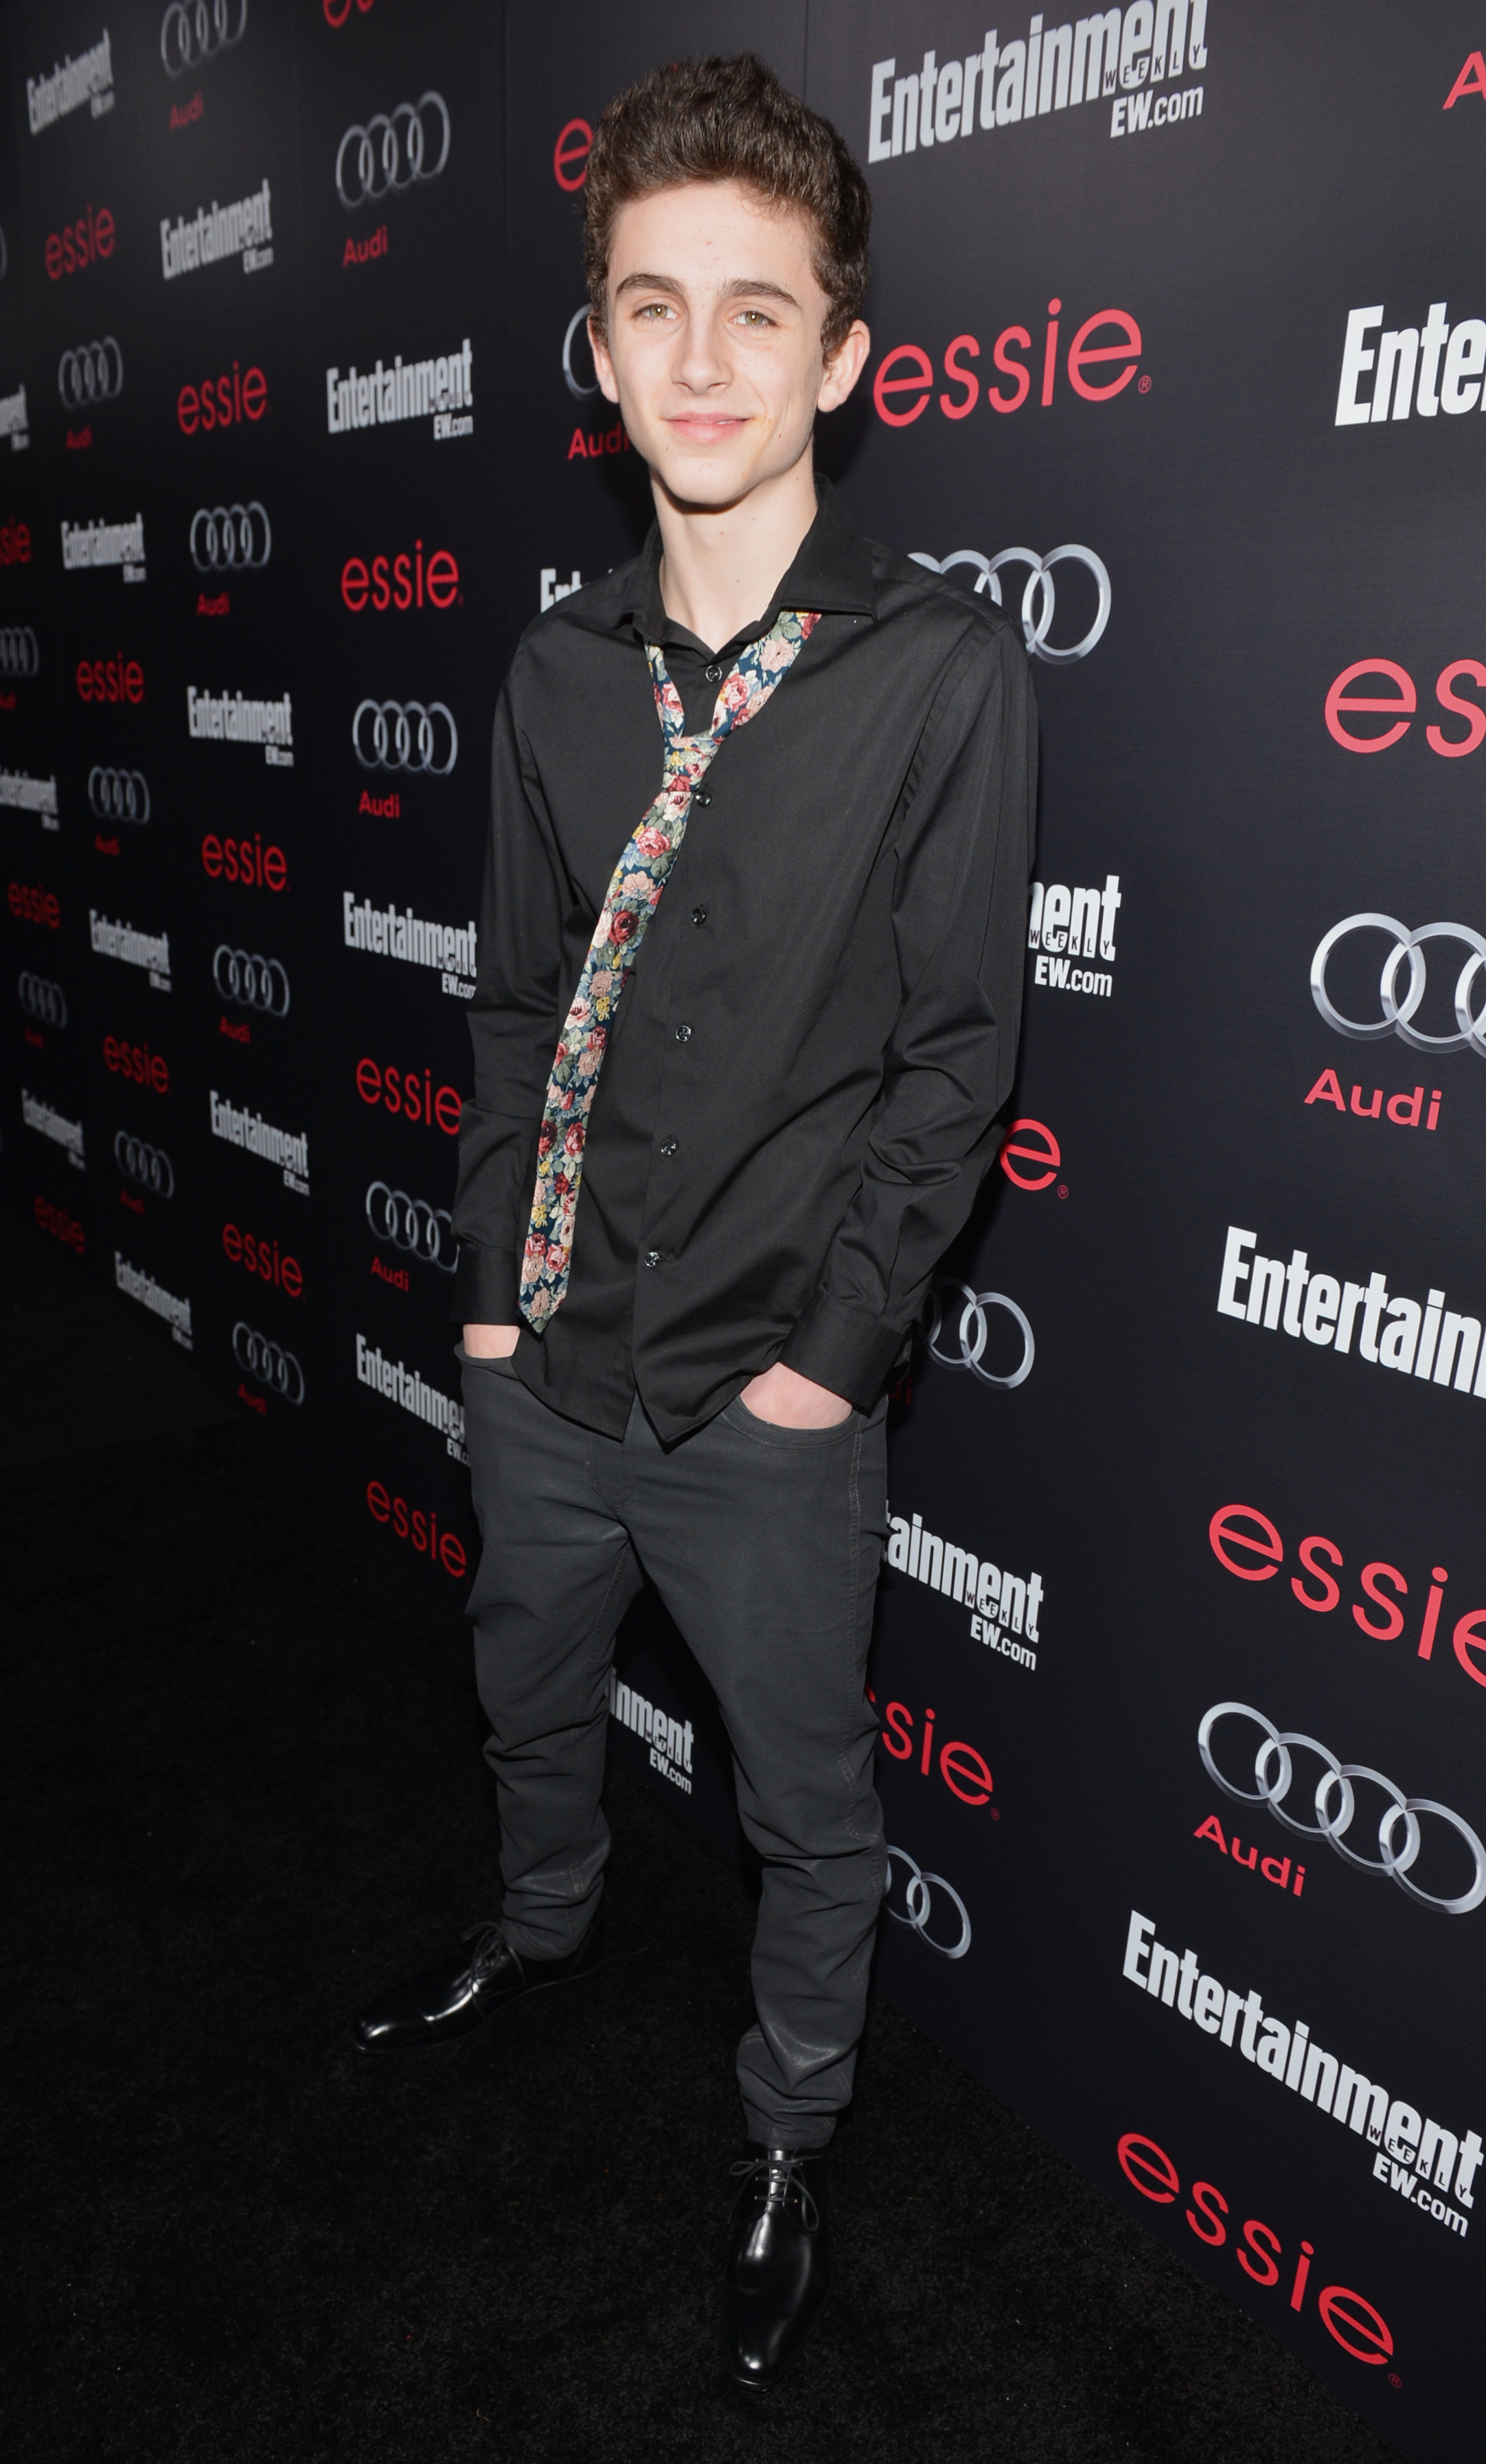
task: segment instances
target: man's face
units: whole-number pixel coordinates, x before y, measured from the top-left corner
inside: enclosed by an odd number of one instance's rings
[[[833,409],[851,391],[870,345],[866,327],[858,321],[826,368],[819,338],[829,303],[812,269],[812,228],[799,210],[771,209],[737,182],[680,186],[620,209],[609,250],[607,339],[592,334],[596,367],[605,397],[619,405],[633,444],[672,498],[680,504],[717,509],[736,502],[763,482],[791,469],[808,450],[817,409]]]

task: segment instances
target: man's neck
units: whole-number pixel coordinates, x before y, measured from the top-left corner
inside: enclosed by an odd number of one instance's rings
[[[791,470],[758,486],[734,505],[717,511],[678,503],[658,484],[654,492],[662,542],[661,589],[667,614],[711,648],[720,648],[768,608],[781,577],[787,572],[817,516],[817,502],[812,458],[808,451]]]

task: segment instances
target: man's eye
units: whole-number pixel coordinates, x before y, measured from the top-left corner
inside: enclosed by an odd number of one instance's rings
[[[654,301],[644,305],[637,313],[637,321],[655,321],[670,315],[671,311],[668,303],[662,301]]]
[[[771,325],[774,320],[767,313],[756,309],[741,311],[741,321],[751,329],[757,330]]]

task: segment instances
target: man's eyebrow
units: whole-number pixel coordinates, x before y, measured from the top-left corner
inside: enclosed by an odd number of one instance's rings
[[[798,308],[799,301],[785,287],[765,278],[735,277],[723,286],[722,296],[729,298],[745,297],[770,297]],[[625,277],[616,288],[616,299],[635,289],[657,291],[678,297],[686,297],[686,286],[674,276],[638,272]]]

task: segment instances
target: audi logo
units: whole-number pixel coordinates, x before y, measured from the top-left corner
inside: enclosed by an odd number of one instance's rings
[[[23,972],[18,979],[18,999],[25,1013],[40,1023],[60,1030],[66,1027],[68,1014],[64,992],[58,984],[30,972]]]
[[[448,776],[456,762],[458,746],[457,730],[451,713],[441,701],[432,704],[383,702],[362,699],[353,717],[353,747],[362,768]]]
[[[1346,918],[1323,936],[1313,957],[1310,978],[1312,995],[1322,1018],[1342,1036],[1367,1043],[1394,1035],[1416,1050],[1438,1054],[1469,1047],[1486,1059],[1486,1004],[1479,1016],[1473,1016],[1471,1002],[1475,975],[1486,965],[1486,938],[1472,929],[1451,923],[1432,923],[1411,932],[1391,915],[1363,912]],[[1359,1023],[1344,1017],[1331,1002],[1325,981],[1327,961],[1339,942],[1353,932],[1371,928],[1391,935],[1393,944],[1383,963],[1379,991],[1382,1018],[1374,1023]],[[1439,938],[1454,941],[1470,952],[1454,986],[1454,1011],[1459,1033],[1433,1036],[1410,1024],[1423,1000],[1427,982],[1427,966],[1422,944]],[[1410,979],[1401,1002],[1397,997],[1398,970],[1407,956]]]
[[[435,1210],[426,1200],[415,1200],[377,1180],[368,1187],[365,1204],[366,1218],[374,1238],[393,1245],[450,1274],[455,1271],[457,1251],[448,1209]]]
[[[283,1399],[296,1406],[302,1403],[305,1391],[304,1375],[295,1356],[239,1320],[232,1330],[232,1353],[241,1371],[278,1394]]]
[[[96,765],[89,772],[87,792],[90,808],[98,819],[143,825],[149,820],[151,807],[147,781],[139,771],[114,769]]]
[[[39,668],[39,653],[35,633],[30,626],[0,626],[0,674],[20,677],[34,677]]]
[[[572,317],[565,331],[561,361],[563,376],[570,393],[579,401],[584,401],[601,391],[597,376],[592,384],[582,384],[575,374],[572,362],[573,345],[580,333],[585,333],[591,307],[585,302]]]
[[[199,573],[261,570],[271,559],[272,532],[268,514],[260,502],[253,500],[250,504],[198,509],[192,518],[188,539],[192,561]]]
[[[1063,544],[1043,556],[1024,547],[1009,547],[989,560],[974,549],[960,549],[939,561],[923,551],[912,552],[912,560],[929,569],[946,574],[958,565],[977,568],[973,593],[987,592],[998,605],[1003,604],[999,576],[1002,566],[1023,563],[1031,569],[1021,599],[1020,617],[1028,653],[1054,665],[1069,665],[1088,655],[1106,629],[1112,603],[1112,589],[1106,566],[1092,550],[1078,544]],[[1069,648],[1054,648],[1048,641],[1056,607],[1056,588],[1050,568],[1070,559],[1086,566],[1098,589],[1098,605],[1093,625],[1082,640]],[[1035,609],[1034,603],[1040,592],[1041,604]]]
[[[225,49],[232,47],[241,39],[247,25],[248,0],[172,0],[164,14],[161,31],[161,53],[165,74],[173,79]]]
[[[976,1293],[960,1282],[948,1282],[935,1287],[928,1340],[930,1355],[946,1367],[968,1369],[985,1384],[1007,1390],[1021,1385],[1030,1374],[1035,1358],[1035,1340],[1030,1322],[1019,1306],[1006,1295],[992,1291]],[[987,1311],[995,1307],[1005,1310],[1016,1325],[1022,1339],[1022,1355],[1019,1365],[1010,1374],[994,1373],[982,1365],[988,1329]],[[956,1338],[957,1352],[945,1352],[938,1347],[945,1325],[946,1302],[940,1295],[962,1295]],[[951,1313],[955,1305],[951,1298],[948,1304]]]
[[[1474,1830],[1458,1815],[1430,1799],[1407,1797],[1394,1783],[1370,1767],[1340,1763],[1328,1748],[1299,1732],[1278,1732],[1261,1713],[1247,1705],[1232,1702],[1215,1705],[1205,1714],[1198,1730],[1199,1752],[1210,1777],[1232,1797],[1252,1804],[1263,1803],[1286,1827],[1307,1838],[1324,1838],[1341,1857],[1364,1873],[1388,1877],[1419,1903],[1452,1915],[1467,1914],[1486,1901],[1486,1849]],[[1432,1815],[1457,1833],[1474,1859],[1475,1878],[1469,1890],[1454,1899],[1426,1892],[1409,1878],[1423,1840],[1419,1815]],[[1248,1720],[1263,1733],[1254,1766],[1256,1791],[1235,1787],[1218,1769],[1210,1743],[1213,1726],[1227,1715]],[[1356,1813],[1354,1779],[1371,1782],[1390,1799],[1378,1828],[1378,1858],[1364,1856],[1346,1844],[1344,1837]],[[1315,1824],[1302,1821],[1283,1807],[1294,1777],[1291,1748],[1299,1748],[1318,1757],[1325,1767],[1314,1793]],[[1395,1843],[1400,1823],[1404,1826],[1404,1846],[1400,1854]]]
[[[94,405],[119,397],[122,387],[123,370],[121,352],[118,341],[111,336],[64,352],[58,363],[58,385],[61,401],[67,411],[79,411]]]
[[[252,1008],[280,1019],[288,1015],[290,1004],[290,985],[286,971],[278,959],[267,959],[258,955],[219,945],[214,955],[212,970],[215,988],[224,1001]]]
[[[116,1135],[114,1146],[115,1161],[122,1177],[155,1195],[169,1199],[175,1189],[174,1172],[169,1157],[164,1151],[121,1130]]]
[[[894,1922],[910,1926],[930,1949],[951,1960],[961,1959],[971,1947],[972,1926],[963,1899],[942,1876],[923,1871],[908,1853],[891,1845],[887,1848],[888,1867],[888,1894],[885,1903],[886,1913]],[[937,1941],[929,1929],[933,1919],[933,1895],[935,1888],[951,1901],[959,1922],[959,1940],[951,1942]],[[895,1880],[891,1862],[896,1859],[907,1871],[903,1912],[890,1903]]]
[[[336,160],[336,187],[343,207],[353,211],[361,204],[439,177],[448,162],[450,139],[449,112],[441,96],[431,90],[421,97],[417,104],[401,103],[389,114],[378,114],[364,125],[351,125],[341,138]]]

